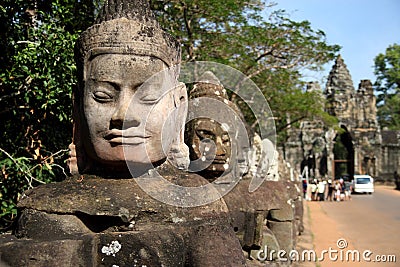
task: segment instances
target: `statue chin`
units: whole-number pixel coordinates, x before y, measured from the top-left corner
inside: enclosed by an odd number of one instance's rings
[[[139,146],[127,146],[113,147],[109,148],[107,153],[102,153],[98,149],[94,149],[101,153],[95,153],[92,157],[94,160],[99,162],[103,164],[114,165],[123,165],[123,163],[132,164],[150,164],[158,162],[166,158],[166,155],[161,151],[155,151],[155,149],[148,151],[144,145]]]

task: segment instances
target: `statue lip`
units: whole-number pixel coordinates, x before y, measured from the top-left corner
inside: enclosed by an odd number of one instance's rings
[[[216,158],[218,157],[214,158],[213,163],[218,164],[223,164],[227,163],[227,160],[224,158]]]
[[[111,130],[106,133],[106,134],[104,138],[114,145],[135,145],[143,143],[147,140],[146,139],[150,138],[150,136],[146,136],[146,135],[127,132],[123,130]]]

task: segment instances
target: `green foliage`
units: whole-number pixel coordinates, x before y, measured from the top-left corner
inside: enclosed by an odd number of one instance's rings
[[[398,92],[397,94],[387,95],[385,100],[382,104],[378,105],[378,120],[381,126],[382,127],[386,127],[390,130],[400,130],[400,96]]]
[[[241,38],[235,28],[248,24],[255,19],[259,20],[258,14],[264,6],[261,1],[229,0],[225,1],[201,0],[169,0],[165,1],[153,0],[152,7],[158,17],[159,22],[166,30],[177,38],[182,43],[183,49],[182,58],[187,61],[200,60],[212,60],[221,63],[227,63],[226,60],[229,60],[228,56],[223,56],[231,51],[235,51],[236,46],[230,48],[227,42],[231,39],[237,41]],[[234,43],[229,44],[234,46]]]
[[[75,76],[76,68],[73,56],[73,48],[79,33],[80,28],[84,28],[91,24],[94,16],[88,16],[88,6],[91,1],[70,1],[66,0],[44,1],[6,1],[0,7],[0,18],[2,30],[0,38],[0,49],[6,52],[1,54],[0,79],[0,113],[1,121],[0,130],[3,134],[0,143],[0,191],[1,199],[0,222],[0,229],[9,226],[16,213],[15,205],[23,191],[39,184],[64,179],[64,172],[67,147],[71,140],[72,131],[71,114],[71,95],[72,87],[76,85]],[[90,17],[86,20],[80,18]]]
[[[377,77],[375,84],[375,90],[377,94],[378,120],[381,126],[394,130],[400,130],[400,53],[400,45],[394,44],[387,47],[385,54],[382,53],[375,57],[375,74]]]
[[[56,154],[50,155],[41,159],[39,154],[33,158],[22,157],[14,158],[4,150],[0,149],[1,160],[0,161],[1,170],[0,193],[1,204],[0,208],[1,228],[5,230],[14,220],[17,214],[16,204],[21,195],[24,190],[31,188],[35,186],[53,181],[58,169],[58,172],[63,170],[61,166],[54,162],[63,157],[66,151],[60,151]],[[39,153],[39,148],[36,152]]]

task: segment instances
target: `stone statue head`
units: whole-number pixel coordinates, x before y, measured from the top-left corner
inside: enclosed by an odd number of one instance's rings
[[[180,62],[180,45],[174,38],[162,30],[156,21],[147,1],[108,0],[105,4],[95,24],[82,33],[77,43],[75,52],[78,70],[79,85],[74,92],[74,133],[73,142],[76,152],[77,168],[80,173],[90,173],[111,176],[127,173],[127,163],[137,171],[137,176],[153,166],[163,163],[172,151],[178,154],[183,143],[183,130],[187,110],[186,106],[187,96],[185,86],[178,82],[179,68],[175,66]]]
[[[204,101],[212,102],[209,108],[215,108],[218,113],[227,113],[222,115],[223,120],[218,121],[212,118],[202,117],[195,118],[188,123],[186,128],[185,141],[189,148],[191,161],[192,159],[190,170],[197,171],[207,178],[211,180],[225,173],[226,174],[232,171],[238,171],[242,174],[248,170],[244,165],[248,164],[247,157],[241,152],[244,152],[242,145],[247,144],[247,132],[243,131],[243,125],[244,119],[242,114],[237,106],[233,102],[229,101],[227,93],[223,86],[215,75],[212,72],[206,71],[193,86],[193,88],[190,92],[190,99],[195,102],[197,98],[208,98]],[[207,110],[211,113],[213,111]]]

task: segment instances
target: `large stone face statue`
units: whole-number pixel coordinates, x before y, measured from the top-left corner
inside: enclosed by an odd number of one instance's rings
[[[140,175],[153,164],[157,165],[164,161],[173,144],[178,145],[182,134],[179,133],[184,124],[186,113],[186,88],[177,82],[177,69],[172,66],[179,62],[179,44],[158,26],[151,12],[144,10],[143,5],[135,8],[143,12],[146,16],[140,15],[136,12],[123,11],[113,15],[105,8],[97,24],[85,31],[78,42],[77,59],[80,81],[79,87],[74,93],[74,119],[75,123],[74,140],[78,169],[79,173],[89,173],[115,176],[119,173],[127,174],[127,161],[134,175]],[[136,3],[122,3],[128,7]],[[76,165],[70,168],[76,171]]]
[[[159,72],[166,67],[162,61],[156,58],[132,55],[109,54],[97,56],[90,62],[89,67],[88,79],[85,83],[81,118],[84,122],[82,129],[83,148],[92,163],[100,164],[105,169],[124,169],[127,161],[135,166],[146,165],[159,162],[167,158],[164,150],[169,151],[171,146],[184,122],[185,114],[184,101],[186,101],[186,92],[185,87],[181,86],[174,88],[165,94],[162,87],[153,86],[153,82],[148,86],[141,86],[148,78],[150,74]],[[174,117],[170,114],[174,112],[178,113]]]

